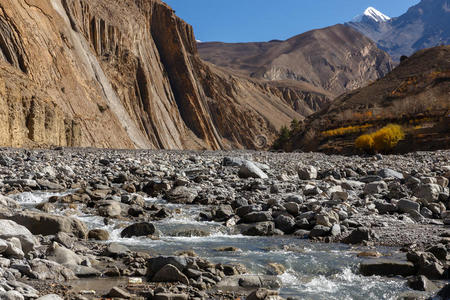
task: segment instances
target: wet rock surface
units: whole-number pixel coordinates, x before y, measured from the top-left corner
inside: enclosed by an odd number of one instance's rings
[[[387,156],[348,157],[309,153],[223,152],[127,151],[79,149],[39,150],[18,150],[2,149],[0,156],[9,163],[0,165],[0,295],[6,299],[34,299],[49,294],[46,299],[91,299],[102,296],[131,299],[234,299],[247,296],[251,299],[277,299],[296,294],[287,288],[292,271],[287,264],[271,260],[259,271],[248,270],[242,265],[230,263],[230,257],[249,256],[244,247],[266,243],[266,253],[284,251],[286,258],[294,254],[308,257],[305,245],[314,245],[318,249],[333,241],[340,252],[351,253],[352,249],[361,249],[351,274],[409,277],[409,287],[434,294],[449,277],[450,217],[449,204],[450,151],[412,153],[402,156]],[[131,280],[92,291],[76,289],[69,281],[79,278],[118,278],[122,276]],[[248,243],[213,246],[206,244],[219,234],[240,239],[248,239]],[[160,245],[164,242],[183,243],[168,256]],[[198,238],[205,243],[204,248],[193,248]],[[185,222],[181,215],[196,221],[177,226],[178,222]],[[207,250],[216,253],[207,259],[201,257]],[[314,280],[303,283],[303,289]],[[406,278],[401,283],[407,288]]]

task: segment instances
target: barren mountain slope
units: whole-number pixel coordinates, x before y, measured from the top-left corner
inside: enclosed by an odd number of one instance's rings
[[[378,49],[375,43],[352,28],[342,25],[338,25],[330,27],[311,31],[291,38],[285,41],[272,41],[268,42],[231,44],[215,42],[211,43],[198,43],[199,51],[202,58],[217,65],[230,69],[235,73],[272,81],[285,80],[297,81],[324,89],[336,96],[346,91],[361,87],[369,82],[382,77],[390,71],[392,67],[390,58],[386,53]]]
[[[265,135],[270,142],[275,136],[277,128],[295,118],[301,119],[302,115],[296,112],[294,108],[307,115],[328,100],[326,95],[305,94],[288,86],[273,86],[224,73],[203,63],[198,56],[192,27],[176,16],[171,8],[159,0],[52,0],[48,1],[30,0],[5,0],[0,2],[0,144],[4,146],[42,146],[49,145],[106,147],[119,148],[216,149],[234,147],[255,148],[255,136]]]
[[[356,90],[341,96],[323,109],[306,120],[304,129],[292,139],[292,149],[319,150],[332,152],[349,150],[353,148],[354,139],[364,131],[372,131],[389,123],[395,123],[403,126],[407,134],[405,141],[401,142],[397,150],[402,151],[418,149],[437,149],[450,148],[450,46],[442,46],[419,51],[403,62],[384,78],[364,88]],[[335,134],[329,131],[337,129]],[[360,127],[361,131],[354,131]]]

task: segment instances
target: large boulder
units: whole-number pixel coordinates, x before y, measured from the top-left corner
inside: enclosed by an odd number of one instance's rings
[[[88,232],[88,238],[90,239],[102,241],[106,241],[109,240],[110,237],[109,232],[103,229],[93,229]]]
[[[401,179],[399,180],[404,179],[404,175],[401,173],[391,169],[387,168],[385,169],[381,169],[383,170],[378,171],[377,175],[383,178],[388,178]]]
[[[121,235],[122,238],[127,237],[127,238],[135,236],[140,236],[159,235],[156,233],[158,233],[156,228],[152,223],[142,222],[140,223],[136,223],[129,226],[122,230]]]
[[[267,174],[266,174],[252,162],[250,161],[244,161],[240,168],[238,173],[239,177],[244,178],[255,178],[266,179],[268,178]]]
[[[294,228],[296,223],[294,218],[290,216],[283,215],[279,215],[275,220],[275,227],[280,230],[287,234],[290,234],[294,232]]]
[[[116,217],[120,216],[122,209],[121,211],[121,206],[119,202],[112,200],[103,200],[105,201],[100,201],[98,204],[98,211],[100,216],[109,217]]]
[[[153,278],[155,274],[157,274],[164,266],[169,265],[170,265],[178,269],[181,272],[188,266],[186,257],[182,257],[162,256],[158,256],[160,257],[156,257],[150,258],[147,262],[147,275],[149,279]]]
[[[251,212],[243,216],[241,220],[242,220],[243,223],[252,223],[261,222],[272,221],[273,219],[272,214],[268,211],[258,211],[254,212]]]
[[[19,224],[24,226],[35,235],[39,234],[46,235],[55,235],[60,232],[72,234],[80,238],[85,239],[87,238],[88,229],[82,221],[69,217],[28,211],[19,213],[13,215],[1,216],[0,217],[11,220]]]
[[[55,241],[49,249],[49,252],[48,259],[64,265],[80,265],[84,259],[84,258],[78,255],[71,250],[59,245]]]
[[[411,211],[414,211],[419,212],[420,210],[420,204],[416,202],[410,200],[404,199],[402,199],[397,202],[397,207],[399,211],[403,213],[407,213]]]
[[[160,270],[155,273],[151,279],[151,281],[156,282],[180,282],[187,285],[189,284],[189,280],[188,279],[178,268],[173,265],[169,264],[165,264]]]
[[[429,202],[434,202],[438,200],[442,187],[437,184],[430,183],[428,184],[423,184],[418,187],[415,192],[415,196],[421,199],[423,199]]]
[[[104,252],[104,255],[115,258],[117,257],[121,257],[127,255],[130,251],[126,246],[116,243],[110,243],[106,248]]]
[[[4,239],[17,238],[19,239],[21,244],[22,250],[26,253],[33,250],[39,244],[31,232],[24,226],[19,224],[14,221],[10,220],[0,220],[0,238]]]
[[[309,236],[310,238],[323,237],[329,235],[331,231],[331,228],[326,226],[320,225],[315,225],[311,231],[310,230]]]
[[[42,280],[49,280],[58,282],[62,282],[68,280],[72,280],[77,278],[73,271],[62,265],[56,262],[48,260],[42,259],[34,259],[29,262],[31,270],[31,274],[24,274],[32,278]]]
[[[199,193],[194,189],[183,186],[178,186],[168,192],[167,191],[166,197],[167,201],[171,203],[182,204],[188,204],[192,203]]]
[[[237,228],[240,233],[244,235],[251,236],[269,236],[274,235],[275,226],[274,222],[269,221],[267,222],[259,222],[251,224],[241,224],[237,225]]]
[[[346,244],[359,244],[365,241],[368,241],[373,238],[376,238],[375,234],[373,233],[371,229],[365,227],[361,227],[354,230],[346,237],[340,242],[342,242]]]
[[[413,263],[395,260],[381,259],[376,259],[372,260],[368,260],[360,264],[360,271],[362,275],[367,276],[377,275],[380,276],[395,276],[399,275],[405,277],[410,276],[415,274],[415,268]]]

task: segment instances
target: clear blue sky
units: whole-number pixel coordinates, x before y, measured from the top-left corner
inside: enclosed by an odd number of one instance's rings
[[[194,27],[196,38],[203,41],[245,42],[254,41],[267,41],[273,39],[286,39],[309,30],[326,27],[339,23],[343,23],[362,13],[367,7],[372,6],[390,17],[395,17],[405,13],[410,6],[417,4],[420,0],[378,0],[374,1],[362,0],[163,0],[175,10],[177,15],[184,19]]]

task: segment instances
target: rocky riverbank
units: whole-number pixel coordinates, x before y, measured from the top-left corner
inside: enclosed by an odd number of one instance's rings
[[[353,251],[359,257],[353,274],[408,277],[409,287],[429,293],[418,293],[414,297],[426,297],[437,292],[449,277],[450,219],[449,184],[450,172],[450,151],[422,152],[398,156],[330,156],[314,153],[219,152],[133,151],[81,149],[24,150],[2,149],[0,156],[0,299],[60,299],[94,299],[102,297],[132,299],[257,299],[279,299],[277,291],[284,284],[280,277],[287,273],[285,264],[270,263],[263,272],[253,272],[244,264],[206,259],[188,247],[192,241],[220,234],[236,238],[251,237],[268,239],[272,251],[298,252],[299,245],[307,240],[318,249],[330,243],[344,243],[343,251]],[[181,250],[154,246],[166,237],[181,239],[185,243]],[[243,257],[242,249],[231,245],[226,245],[214,250],[218,253],[236,253]],[[180,215],[195,221],[198,226],[172,226],[171,221],[180,219]],[[399,247],[381,251],[382,246]]]

